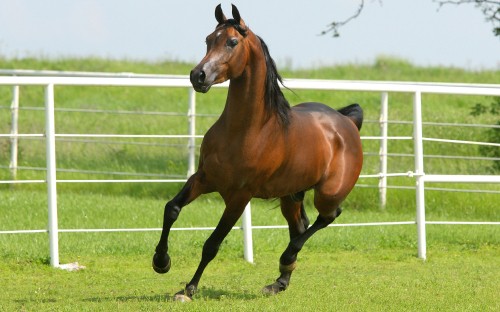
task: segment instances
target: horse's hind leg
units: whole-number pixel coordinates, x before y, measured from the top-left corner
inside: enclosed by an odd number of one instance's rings
[[[166,273],[170,270],[171,264],[171,260],[168,254],[168,239],[170,230],[173,224],[176,220],[182,208],[183,207],[195,199],[201,194],[204,193],[198,179],[198,175],[194,174],[186,183],[181,190],[171,201],[167,202],[164,212],[163,227],[160,239],[155,251],[152,264],[154,270],[158,273]]]
[[[305,229],[304,230],[308,228],[310,224],[310,222],[306,213],[305,208],[303,202],[305,195],[305,191],[301,191],[290,196],[290,197],[293,201],[294,202],[300,202],[300,211],[302,223],[303,224]],[[293,210],[293,207],[292,209],[284,208],[283,205],[284,204],[282,201],[282,212],[286,219],[286,212],[283,212],[283,208],[287,211]],[[288,203],[289,206],[293,205],[290,203]],[[286,206],[286,202],[285,201],[285,204]],[[286,200],[286,196],[285,199]]]
[[[309,228],[309,221],[303,204],[304,192],[298,192],[300,193],[281,198],[281,210],[283,215],[287,221],[289,226],[290,241],[292,241],[303,234]],[[283,264],[280,260],[280,277],[272,284],[265,287],[264,286],[263,293],[274,294],[286,289],[290,280],[292,271],[294,270],[296,262],[296,253],[287,264]]]
[[[307,240],[315,233],[319,230],[327,226],[331,223],[340,215],[341,211],[339,206],[333,213],[326,216],[319,215],[313,225],[306,229],[301,233],[292,237],[292,233],[291,239],[289,244],[283,253],[280,258],[280,277],[272,284],[267,286],[262,290],[266,294],[276,294],[286,289],[289,285],[291,274],[296,266],[297,253],[301,250]]]

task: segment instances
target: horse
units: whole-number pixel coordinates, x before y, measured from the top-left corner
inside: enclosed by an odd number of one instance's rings
[[[157,273],[167,273],[171,267],[171,259],[168,253],[168,241],[171,228],[183,208],[202,194],[218,192],[226,206],[218,224],[204,244],[199,265],[190,282],[174,296],[176,300],[191,301],[206,267],[217,255],[220,245],[240,217],[251,198],[275,199],[279,198],[281,211],[288,224],[290,241],[279,260],[279,277],[271,284],[263,288],[263,293],[273,295],[282,292],[289,286],[291,275],[296,267],[297,256],[307,240],[316,232],[332,223],[341,213],[340,205],[355,185],[362,167],[363,157],[359,131],[363,121],[363,112],[359,104],[352,104],[337,111],[322,103],[304,103],[291,107],[280,87],[283,81],[264,41],[252,32],[241,17],[237,7],[232,5],[232,19],[227,19],[219,4],[214,11],[217,25],[214,31],[206,37],[207,53],[201,61],[190,73],[190,81],[195,91],[205,93],[215,84],[230,81],[225,106],[219,118],[207,132],[202,141],[197,171],[190,177],[177,195],[165,205],[162,232],[151,264]],[[304,193],[309,190],[314,190],[314,205],[318,213],[317,219],[311,226],[304,207]]]

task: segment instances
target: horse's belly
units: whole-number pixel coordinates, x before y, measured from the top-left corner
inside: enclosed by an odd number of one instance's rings
[[[300,165],[285,165],[264,180],[257,184],[258,188],[255,192],[255,197],[262,198],[276,198],[285,196],[307,190],[313,187],[320,181],[325,169],[325,164],[321,163],[312,164],[311,161]]]

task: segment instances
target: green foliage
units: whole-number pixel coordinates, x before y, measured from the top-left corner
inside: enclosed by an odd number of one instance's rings
[[[495,97],[492,102],[488,105],[483,105],[482,103],[478,103],[472,108],[471,113],[472,116],[480,116],[486,114],[498,118],[496,122],[497,127],[486,130],[485,140],[486,142],[495,143],[500,143],[500,97]],[[480,146],[479,150],[481,154],[487,157],[492,157],[498,159],[493,161],[493,165],[491,167],[493,173],[499,173],[500,171],[500,153],[500,148],[496,146]]]

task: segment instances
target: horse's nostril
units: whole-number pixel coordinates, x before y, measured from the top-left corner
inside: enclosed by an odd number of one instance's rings
[[[200,71],[198,78],[198,82],[199,84],[203,84],[205,82],[206,76],[205,72],[204,71]]]
[[[206,80],[207,76],[205,72],[198,67],[194,69],[193,69],[190,74],[190,81],[195,90],[199,92],[207,92],[210,87]]]

